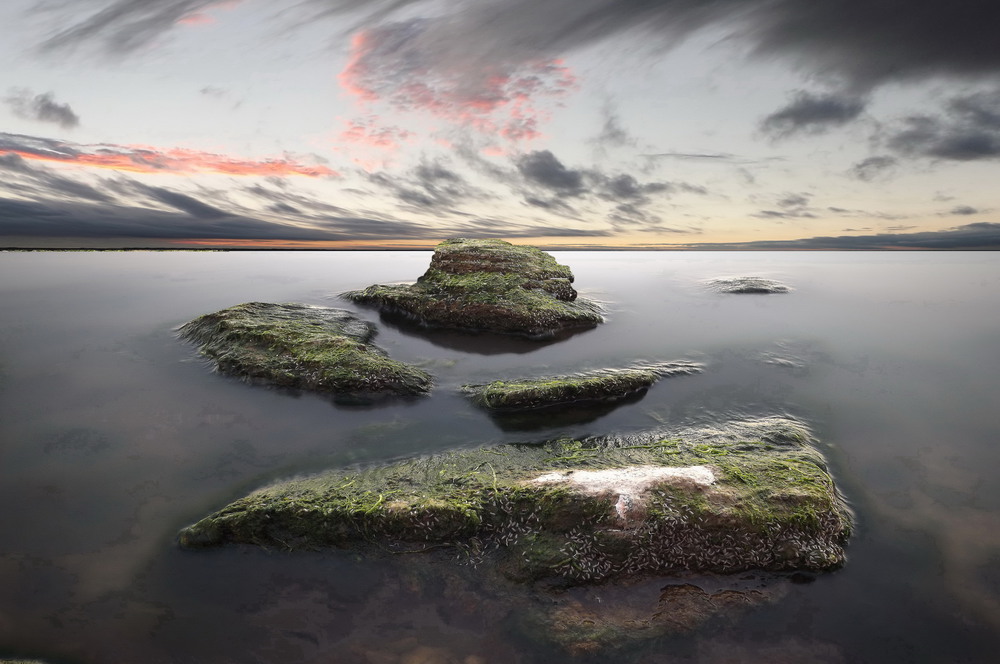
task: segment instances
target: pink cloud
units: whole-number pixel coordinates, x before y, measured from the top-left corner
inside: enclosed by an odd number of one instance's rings
[[[369,147],[395,151],[405,142],[412,140],[414,136],[413,132],[394,126],[380,125],[378,116],[372,116],[346,121],[347,127],[340,135],[341,140]]]
[[[577,88],[576,78],[566,65],[558,59],[481,63],[449,62],[421,39],[431,24],[427,19],[419,19],[406,22],[388,24],[356,33],[352,38],[350,59],[338,77],[340,84],[364,106],[380,104],[396,112],[424,112],[448,123],[512,142],[530,141],[542,137],[541,128],[551,117],[543,104],[560,100]]]
[[[202,172],[241,176],[282,176],[297,175],[310,177],[339,176],[337,172],[325,166],[303,163],[287,157],[256,160],[185,148],[160,148],[138,145],[115,145],[109,144],[83,145],[49,139],[37,139],[16,135],[17,141],[9,140],[0,145],[0,154],[13,153],[27,159],[72,164],[138,173],[157,174],[167,173],[182,174]]]
[[[215,9],[231,10],[240,4],[243,0],[218,0],[220,1],[208,4],[201,9],[205,11],[196,11],[186,14],[176,21],[177,24],[193,26],[208,25],[216,23],[216,19],[206,12]]]

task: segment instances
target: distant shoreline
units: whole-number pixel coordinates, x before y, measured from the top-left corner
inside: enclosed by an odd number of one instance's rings
[[[811,248],[735,247],[728,246],[714,247],[663,248],[649,247],[578,247],[559,245],[537,245],[545,251],[620,252],[680,252],[684,253],[699,252],[751,253],[772,252],[804,253],[827,252],[847,253],[870,252],[983,252],[1000,251],[1000,246],[990,247],[897,247],[891,246],[875,248],[818,247]],[[343,248],[329,247],[325,248],[303,247],[0,247],[0,253],[22,253],[45,252],[51,253],[114,252],[433,252],[433,247],[359,247]]]

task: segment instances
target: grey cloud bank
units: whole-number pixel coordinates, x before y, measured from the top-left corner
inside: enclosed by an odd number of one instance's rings
[[[449,21],[438,21],[425,42],[429,54],[448,59],[463,53],[496,60],[529,60],[574,49],[634,31],[658,36],[662,47],[710,25],[724,26],[730,34],[746,43],[751,54],[788,57],[808,71],[835,75],[860,90],[886,82],[945,74],[969,76],[995,75],[1000,69],[1000,40],[996,39],[995,26],[1000,24],[1000,6],[992,0],[926,0],[904,3],[893,0],[615,0],[504,0],[488,3],[452,2],[430,3],[418,0],[307,0],[296,7],[315,16],[352,14],[364,16],[357,25],[382,23],[401,12],[446,15]],[[46,41],[44,49],[59,49],[93,43],[111,52],[129,52],[176,26],[180,20],[217,3],[213,0],[82,0],[55,10],[42,2],[38,6],[57,13],[64,22]]]

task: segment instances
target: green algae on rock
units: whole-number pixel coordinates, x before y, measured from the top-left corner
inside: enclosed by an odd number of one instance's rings
[[[828,570],[843,564],[852,519],[804,425],[784,416],[730,422],[723,426],[510,445],[460,451],[353,471],[339,471],[283,482],[258,490],[181,531],[179,544],[190,547],[243,543],[291,550],[354,547],[380,551],[407,552],[447,549],[474,562],[492,557],[499,572],[516,581],[551,579],[575,583],[684,571],[731,573],[746,570]]]
[[[380,395],[416,396],[428,392],[432,378],[424,371],[392,359],[371,342],[375,334],[375,327],[344,310],[316,307],[293,303],[279,304],[250,302],[201,316],[180,327],[179,334],[183,339],[200,344],[200,353],[213,359],[221,372],[282,387],[330,393],[337,401],[364,401]]]
[[[460,239],[444,240],[436,247],[428,270],[412,285],[372,285],[362,290],[346,292],[343,296],[357,303],[375,306],[386,312],[401,314],[426,326],[514,334],[535,338],[548,338],[563,330],[591,327],[603,322],[598,305],[577,296],[570,269],[556,262],[552,256],[535,247],[514,245],[499,239]]]
[[[620,400],[645,390],[662,377],[696,373],[702,370],[700,365],[690,362],[672,362],[624,369],[608,369],[571,375],[511,380],[499,380],[484,384],[462,386],[462,390],[467,393],[476,405],[489,410],[502,410],[543,408],[581,401],[603,402]]]
[[[774,294],[787,293],[791,290],[788,286],[777,281],[758,277],[746,276],[744,277],[723,277],[711,279],[705,282],[708,288],[716,292],[731,294]]]

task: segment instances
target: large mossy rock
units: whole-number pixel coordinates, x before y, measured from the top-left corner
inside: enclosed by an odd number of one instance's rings
[[[486,384],[463,385],[462,389],[478,407],[494,411],[505,411],[550,408],[578,402],[615,402],[643,392],[664,376],[686,375],[701,372],[702,366],[691,362],[672,362],[644,367],[601,370],[569,375],[494,381]]]
[[[281,304],[250,302],[201,316],[180,327],[179,333],[182,338],[200,345],[200,353],[214,360],[220,372],[281,387],[330,393],[336,400],[349,402],[366,401],[385,395],[414,396],[426,393],[431,387],[431,377],[422,370],[392,359],[371,342],[376,333],[373,324],[360,320],[348,311],[293,303]]]
[[[513,334],[544,339],[566,329],[589,327],[599,324],[603,319],[596,304],[578,297],[572,285],[573,276],[569,268],[556,262],[553,257],[535,247],[514,245],[502,240],[450,239],[436,246],[428,270],[412,285],[372,285],[362,290],[346,292],[343,296],[357,303],[375,306],[386,312],[401,314],[425,326]]]
[[[355,471],[336,471],[277,484],[256,491],[180,532],[179,543],[188,547],[243,543],[291,550],[368,546],[372,552],[450,549],[475,561],[490,556],[504,575],[519,582],[553,578],[573,583],[683,571],[730,573],[745,570],[827,570],[841,565],[852,519],[805,427],[792,419],[776,417],[732,422],[722,426],[609,437],[555,440],[535,445],[509,445],[456,452]]]

